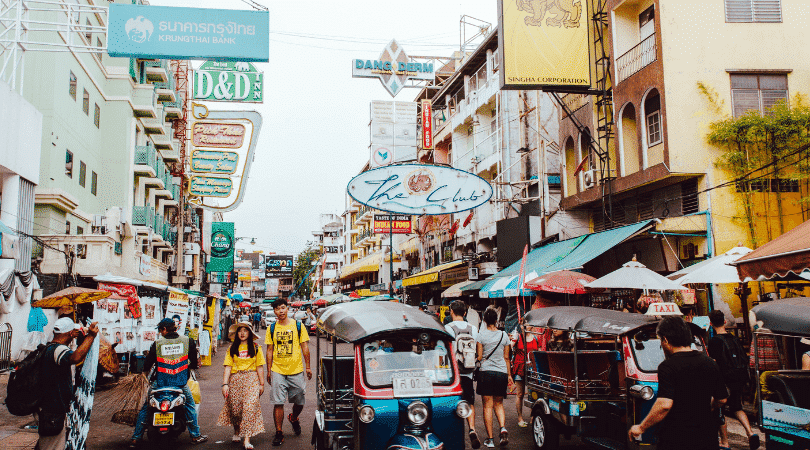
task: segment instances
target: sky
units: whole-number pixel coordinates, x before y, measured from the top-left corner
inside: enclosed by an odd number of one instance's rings
[[[235,222],[236,237],[256,238],[256,245],[245,244],[251,239],[240,240],[236,246],[252,251],[298,254],[312,238],[312,231],[320,229],[319,216],[323,213],[341,214],[345,208],[345,190],[350,179],[357,175],[369,158],[369,103],[374,100],[393,100],[377,79],[351,78],[352,59],[376,59],[391,39],[396,39],[408,55],[448,56],[459,49],[461,16],[466,15],[497,26],[497,4],[495,0],[413,0],[397,2],[386,0],[298,0],[258,1],[270,11],[270,63],[254,63],[264,74],[264,104],[207,103],[209,109],[259,110],[264,120],[243,200],[237,209],[224,215],[226,221]],[[229,9],[252,9],[242,0],[150,0],[151,5]],[[403,89],[393,101],[413,101],[419,89]]]

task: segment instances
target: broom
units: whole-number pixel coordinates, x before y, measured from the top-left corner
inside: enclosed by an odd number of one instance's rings
[[[111,417],[111,422],[134,427],[136,422],[138,413],[142,406],[149,388],[149,384],[145,375],[141,374],[134,374],[122,378],[117,385],[108,391],[104,392],[103,399],[95,399],[103,409],[115,410]]]

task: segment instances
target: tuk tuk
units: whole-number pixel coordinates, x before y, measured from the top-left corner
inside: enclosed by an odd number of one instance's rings
[[[758,382],[759,418],[761,429],[766,437],[766,446],[769,450],[790,449],[810,449],[810,370],[802,370],[802,358],[810,349],[810,298],[794,298],[770,301],[760,304],[752,309],[753,319],[755,326],[753,344],[755,368]]]
[[[664,359],[664,353],[655,332],[659,319],[653,316],[587,307],[563,306],[542,308],[530,311],[525,318],[526,333],[538,333],[547,329],[566,335],[568,351],[534,351],[529,353],[525,371],[526,395],[524,403],[531,411],[531,424],[534,443],[538,449],[557,449],[560,435],[569,438],[576,435],[584,442],[600,448],[613,449],[655,448],[655,427],[651,428],[638,441],[629,442],[628,429],[643,420],[656,400],[658,387],[657,368]],[[690,324],[694,340],[692,348],[706,352],[705,333],[700,327]]]
[[[458,370],[452,350],[453,339],[433,317],[414,307],[395,302],[351,302],[325,308],[318,321],[316,353],[319,366],[316,377],[318,408],[313,426],[312,442],[316,449],[345,450],[464,450],[465,419],[471,414],[471,406],[463,400]],[[338,356],[338,340],[353,344],[352,355]],[[331,337],[331,354],[321,355],[321,334]]]

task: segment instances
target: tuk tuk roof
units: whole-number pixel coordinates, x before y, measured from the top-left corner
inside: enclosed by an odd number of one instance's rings
[[[757,322],[762,322],[761,328],[777,333],[795,334],[805,336],[810,335],[810,298],[804,297],[799,298],[782,299],[761,303],[752,309],[755,315]]]
[[[561,306],[557,307],[549,307],[532,310],[525,316],[525,323],[530,326],[611,335],[622,335],[644,326],[658,322],[658,319],[652,316],[589,307],[571,306]]]
[[[416,308],[402,303],[386,302],[350,302],[331,306],[325,309],[318,320],[318,327],[327,332],[349,342],[354,342],[383,332],[404,330],[448,334],[444,327],[431,316]]]

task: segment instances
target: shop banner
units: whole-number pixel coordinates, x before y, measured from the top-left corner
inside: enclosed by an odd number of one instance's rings
[[[146,59],[216,59],[222,61],[246,61],[269,62],[269,12],[261,11],[191,8],[111,3],[109,7],[108,34],[107,42],[108,54],[113,57],[132,57]]]
[[[251,271],[249,270],[240,270],[238,273],[238,281],[251,281]]]
[[[166,317],[174,320],[176,325],[178,334],[184,335],[188,321],[189,303],[189,297],[187,294],[183,293],[170,292],[167,306]]]
[[[412,220],[410,215],[382,215],[374,214],[374,225],[373,230],[375,234],[407,234],[412,233]]]
[[[448,287],[466,280],[468,279],[468,268],[465,266],[463,267],[442,271],[439,276],[442,287]]]
[[[230,273],[234,267],[234,223],[230,222],[213,222],[211,226],[211,254],[210,261],[207,265],[206,269],[207,273],[220,272]]]
[[[246,62],[206,61],[194,73],[194,98],[198,100],[213,101],[263,103],[263,73],[259,72],[253,64]]]
[[[137,288],[131,285],[107,283],[99,283],[98,289],[110,292],[116,297],[120,299],[126,299],[129,313],[126,317],[137,319],[141,317],[141,308],[139,299],[137,293]]]
[[[293,255],[269,255],[266,257],[265,264],[266,278],[277,278],[292,277],[293,269]]]
[[[433,149],[433,129],[432,104],[430,100],[421,100],[421,107],[422,137],[422,148],[426,150]]]

